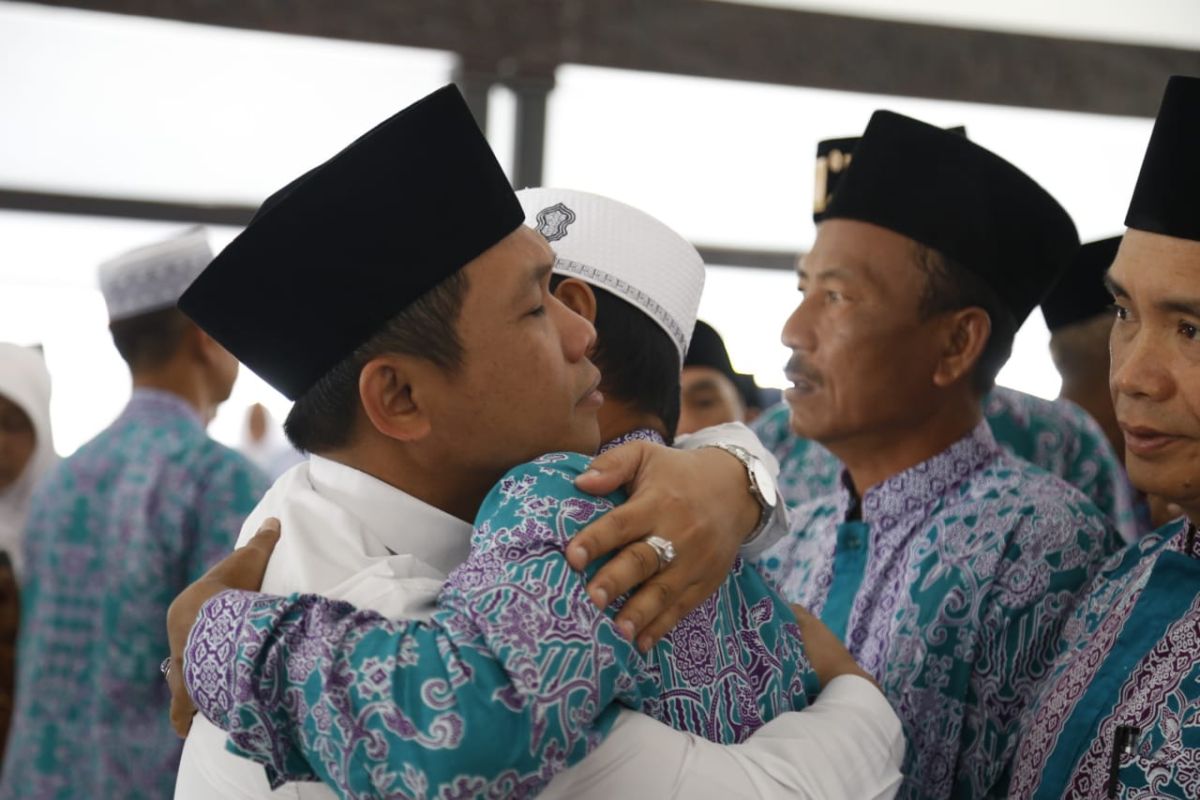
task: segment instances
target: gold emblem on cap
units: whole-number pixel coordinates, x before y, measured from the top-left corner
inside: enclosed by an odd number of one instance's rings
[[[827,205],[829,199],[827,195],[828,160],[825,156],[821,156],[816,159],[816,166],[814,188],[813,213],[818,214],[823,213]]]
[[[832,199],[832,194],[828,187],[830,173],[838,174],[848,168],[852,159],[852,153],[847,153],[835,148],[825,156],[819,156],[816,161],[816,173],[814,185],[814,203],[813,214],[820,214],[824,213]]]

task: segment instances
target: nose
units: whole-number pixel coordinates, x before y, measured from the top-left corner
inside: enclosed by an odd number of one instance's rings
[[[556,320],[560,332],[564,356],[572,363],[583,360],[592,349],[596,339],[596,331],[592,323],[552,296],[550,302],[555,306]]]
[[[1115,400],[1119,396],[1157,401],[1165,400],[1171,395],[1174,384],[1167,359],[1170,347],[1165,343],[1155,343],[1153,337],[1147,334],[1145,325],[1140,330],[1125,338],[1119,336],[1116,327],[1110,341],[1110,390]]]
[[[811,352],[816,347],[815,328],[804,297],[802,297],[796,308],[785,322],[781,334],[781,342],[791,350]]]

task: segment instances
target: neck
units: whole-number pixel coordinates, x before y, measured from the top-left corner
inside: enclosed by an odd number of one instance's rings
[[[180,398],[200,415],[207,423],[214,416],[220,401],[213,398],[202,376],[191,370],[170,363],[164,367],[152,370],[140,370],[132,373],[132,384],[134,389],[152,389],[170,393]]]
[[[855,491],[861,497],[871,488],[900,473],[932,458],[969,434],[982,419],[982,410],[978,398],[973,398],[968,402],[950,404],[916,423],[902,426],[888,426],[887,430],[870,433],[835,442],[822,442],[846,467]]]
[[[597,415],[602,442],[607,442],[639,429],[650,429],[656,431],[665,438],[669,438],[665,423],[656,415],[640,411],[620,401],[607,396]]]
[[[479,508],[487,494],[502,476],[503,472],[473,470],[457,464],[452,470],[435,454],[422,451],[419,447],[388,441],[361,441],[337,450],[322,452],[320,456],[363,472],[463,521],[473,523]]]

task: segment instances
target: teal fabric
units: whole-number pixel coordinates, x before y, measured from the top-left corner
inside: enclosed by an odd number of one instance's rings
[[[1078,592],[1121,542],[1105,516],[1077,490],[1039,469],[1004,452],[983,422],[970,434],[936,456],[869,489],[859,503],[844,486],[794,509],[792,534],[761,556],[758,566],[788,600],[803,605],[844,632],[843,641],[861,665],[877,679],[901,719],[908,742],[901,798],[1004,797],[1015,749],[1018,718],[1054,659],[1053,643]],[[859,504],[861,521],[846,521],[855,502]]]
[[[1133,541],[1149,531],[1148,513],[1134,491],[1117,456],[1098,424],[1076,405],[1065,400],[1049,401],[998,385],[982,402],[986,419],[997,441],[1009,452],[1057,476],[1081,491],[1110,518],[1125,541]],[[841,467],[836,457],[819,444],[796,436],[788,425],[789,411],[785,402],[768,409],[752,426],[765,446],[780,461],[780,490],[789,507],[795,508],[812,499],[838,491]]]
[[[674,727],[722,743],[739,743],[777,714],[806,707],[816,681],[790,610],[755,570],[739,561],[721,589],[644,656],[619,634],[612,619],[616,608],[601,613],[586,594],[585,584],[600,562],[581,575],[569,567],[562,552],[572,536],[625,499],[620,493],[601,499],[580,492],[573,483],[591,461],[577,454],[551,454],[512,470],[488,495],[477,517],[470,558],[449,577],[431,622],[394,621],[313,595],[282,598],[228,591],[205,606],[187,647],[185,678],[201,712],[230,732],[230,750],[266,765],[271,784],[317,777],[344,796],[525,797],[540,791],[556,772],[580,760],[603,739],[620,706],[636,709]],[[236,639],[236,658],[228,659],[231,637]]]
[[[27,581],[23,589],[16,706],[0,786],[1,798],[70,800],[163,798],[172,796],[182,745],[168,723],[169,694],[158,665],[169,651],[165,627],[166,608],[177,594],[233,548],[243,520],[267,489],[266,479],[244,457],[208,438],[197,414],[175,395],[139,389],[117,421],[58,465],[35,497],[25,538]]]
[[[1130,744],[1132,753],[1120,759],[1118,798],[1195,798],[1200,796],[1200,559],[1186,550],[1188,524],[1180,520],[1127,548],[1107,563],[1064,628],[1058,658],[1025,720],[1011,788],[1013,798],[1105,797],[1117,726],[1130,726],[1138,730]]]

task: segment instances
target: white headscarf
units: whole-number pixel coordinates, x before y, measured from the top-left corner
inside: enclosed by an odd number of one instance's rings
[[[59,460],[54,449],[50,421],[50,376],[43,357],[37,350],[6,343],[0,343],[0,393],[21,408],[29,417],[32,422],[36,439],[34,450],[23,472],[12,485],[0,491],[0,549],[8,552],[17,575],[21,576],[22,560],[22,534],[33,490],[39,480]]]

